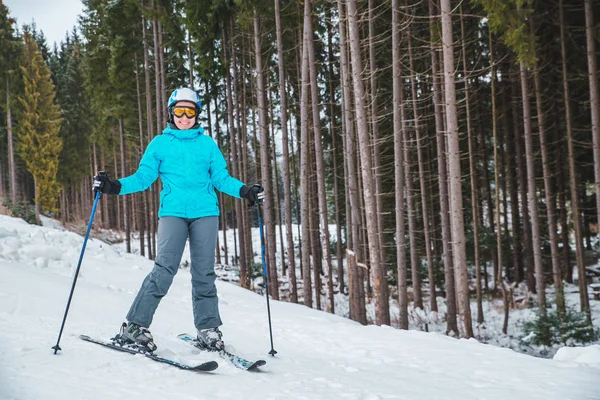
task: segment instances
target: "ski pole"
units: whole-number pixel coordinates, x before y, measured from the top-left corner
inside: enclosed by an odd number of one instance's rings
[[[60,350],[62,350],[59,345],[59,344],[63,331],[70,306],[76,283],[80,269],[84,253],[89,235],[93,221],[96,209],[98,202],[101,196],[101,192],[97,190],[87,229],[83,244],[78,263],[75,273],[67,304],[61,326],[56,345],[51,348],[54,349],[54,355]],[[99,172],[99,175],[106,174],[103,172]]]
[[[268,315],[269,330],[270,338],[271,349],[268,353],[273,357],[277,352],[273,346],[273,338],[271,320],[270,306],[269,301],[269,292],[268,277],[266,259],[265,244],[262,215],[261,210],[261,206],[263,202],[264,196],[264,192],[262,192],[257,194],[258,198],[256,203],[257,205],[259,226],[261,243],[261,247],[263,270],[263,276],[265,281],[266,295],[266,299]]]

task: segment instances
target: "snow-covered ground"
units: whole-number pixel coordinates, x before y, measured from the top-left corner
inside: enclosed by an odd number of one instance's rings
[[[271,301],[275,357],[267,355],[270,348],[265,298],[226,282],[218,282],[224,337],[228,346],[247,358],[263,358],[268,361],[262,372],[251,373],[236,369],[223,361],[215,372],[202,374],[184,371],[137,356],[112,351],[78,339],[80,333],[107,339],[116,333],[143,278],[152,269],[152,262],[95,239],[89,240],[58,355],[53,353],[83,239],[79,235],[52,227],[31,226],[21,220],[0,215],[0,400],[92,399],[234,399],[442,399],[446,400],[491,399],[600,400],[600,346],[561,349],[553,359],[536,358],[472,340],[458,340],[436,333],[397,330],[389,327],[362,326],[344,318],[290,303]],[[192,363],[212,358],[175,338],[176,334],[193,331],[189,270],[181,269],[158,310],[152,328],[161,356]]]

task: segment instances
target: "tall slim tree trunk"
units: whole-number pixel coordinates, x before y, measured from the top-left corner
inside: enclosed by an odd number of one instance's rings
[[[375,191],[370,147],[371,145],[368,133],[364,86],[361,75],[362,66],[357,17],[356,0],[348,0],[348,19],[353,83],[359,141],[361,157],[365,207],[366,215],[366,225],[369,238],[369,252],[376,306],[376,325],[390,325],[388,289],[386,273],[380,257],[379,233],[377,232]]]
[[[489,37],[491,83],[492,125],[494,144],[494,178],[495,198],[494,211],[497,241],[496,253],[497,255],[498,268],[495,272],[495,280],[503,296],[504,316],[503,333],[507,334],[509,313],[508,288],[502,275],[503,255],[503,240],[501,219],[500,196],[500,170],[499,149],[502,145],[498,139],[498,134],[496,112],[496,73],[494,68],[493,37],[490,30]]]
[[[319,91],[318,86],[315,54],[313,32],[311,0],[306,0],[305,5],[304,14],[305,46],[307,46],[309,63],[309,71],[311,91],[314,143],[314,150],[316,165],[316,174],[318,197],[320,229],[319,230],[322,250],[325,254],[325,273],[327,277],[326,293],[327,301],[327,311],[334,314],[333,271],[329,233],[328,212],[325,182],[325,165],[323,155],[322,135],[321,131]]]
[[[546,312],[545,289],[545,284],[541,254],[541,245],[539,219],[537,207],[537,193],[536,189],[532,133],[531,122],[531,113],[529,99],[529,92],[527,82],[527,76],[525,64],[522,60],[520,63],[520,73],[523,111],[523,115],[525,139],[525,151],[527,170],[528,198],[528,207],[531,224],[531,236],[534,259],[534,266],[536,277],[536,288],[539,306],[542,313]]]
[[[382,182],[380,140],[378,121],[379,117],[378,104],[378,88],[376,76],[377,72],[375,41],[376,37],[375,26],[375,7],[373,3],[374,0],[368,0],[368,28],[370,81],[371,117],[371,133],[373,146],[373,163],[375,182],[375,190],[377,213],[377,230],[379,233],[379,239],[382,268],[386,268],[386,261],[383,201],[383,193]]]
[[[469,338],[473,337],[473,333],[469,298],[468,275],[466,260],[465,238],[461,180],[460,153],[458,126],[456,106],[456,97],[454,75],[454,55],[451,8],[450,0],[441,0],[442,30],[442,35],[444,62],[444,79],[446,99],[446,112],[448,148],[450,198],[451,210],[452,244],[455,272],[455,281],[457,292],[457,296],[460,313],[460,323],[464,337]]]
[[[261,165],[261,176],[267,201],[263,204],[265,229],[266,233],[266,246],[267,254],[271,254],[271,262],[268,266],[269,284],[271,291],[271,295],[274,300],[279,300],[279,287],[277,271],[277,266],[275,262],[276,243],[275,226],[274,221],[273,186],[271,177],[270,146],[269,133],[267,123],[267,116],[265,92],[266,88],[264,78],[261,44],[260,19],[256,10],[254,12],[254,37],[257,80],[257,92],[258,100],[259,118]]]
[[[154,137],[154,127],[152,119],[152,104],[151,81],[151,76],[149,60],[149,49],[147,36],[146,19],[142,16],[142,35],[144,59],[144,78],[145,90],[146,116],[147,142],[149,143]],[[154,193],[145,191],[145,195],[147,207],[148,235],[148,242],[149,258],[154,259],[154,254],[156,235],[155,237],[156,206]],[[144,7],[144,1],[142,1],[142,7]]]
[[[479,192],[475,155],[471,122],[471,114],[469,84],[469,72],[467,68],[467,53],[464,24],[464,15],[461,4],[460,13],[461,38],[462,46],[462,59],[464,79],[464,86],[467,132],[469,155],[469,163],[471,191],[471,202],[474,245],[474,256],[475,278],[477,309],[477,323],[480,324],[484,322],[482,298],[480,255],[479,230],[478,190]],[[494,77],[492,73],[492,81]]]
[[[354,121],[352,107],[352,95],[350,83],[350,70],[349,53],[347,41],[347,22],[345,8],[346,1],[338,0],[340,41],[340,70],[342,85],[343,119],[345,159],[347,183],[346,183],[349,208],[348,219],[347,223],[351,234],[347,252],[353,261],[361,260],[362,254],[359,237],[360,217],[360,208],[358,198],[358,178],[356,172]],[[348,264],[350,305],[350,315],[352,319],[363,324],[367,323],[364,302],[362,272],[354,261]]]
[[[139,193],[134,196],[137,200],[137,207],[138,225],[137,230],[139,231],[140,251],[141,256],[145,257],[145,225],[146,213],[144,201],[144,193]],[[141,101],[141,93],[139,79],[139,72],[138,68],[137,55],[135,57],[136,89],[136,93],[138,109],[138,116],[140,147],[138,154],[140,155],[138,161],[140,160],[144,150],[143,119],[143,115]]]
[[[306,45],[302,45],[302,52],[301,77],[300,83],[301,87],[300,94],[300,124],[301,128],[300,171],[302,184],[301,187],[301,199],[302,255],[303,287],[304,305],[312,308],[313,304],[313,300],[311,268],[310,232],[309,197],[310,193],[309,182],[309,132],[308,99],[310,87],[309,85],[308,58],[308,52]],[[318,297],[321,293],[315,286],[315,296]],[[303,36],[307,36],[305,32]],[[301,42],[305,43],[305,39]]]
[[[583,238],[580,204],[578,189],[575,161],[574,139],[572,129],[567,129],[568,141],[569,174],[570,178],[572,216],[575,234],[576,260],[579,279],[580,305],[581,311],[586,312],[588,321],[591,325],[591,314],[587,289],[587,283],[585,277]],[[591,1],[585,0],[586,18],[586,31],[588,58],[588,73],[591,74],[590,67],[590,62],[594,65],[595,61],[590,61],[589,57],[596,55],[590,51],[595,45],[590,37],[592,32],[587,27],[592,24],[591,5]],[[567,74],[566,53],[562,47],[563,77],[563,83],[565,95],[565,105],[567,112],[567,123],[571,124],[569,103]],[[565,46],[564,26],[564,21],[561,20],[561,45]],[[561,13],[561,17],[563,16],[563,7],[560,7]],[[596,152],[594,152],[594,158],[596,158]],[[592,93],[592,89],[590,89],[590,96]]]
[[[590,97],[591,125],[591,132],[593,146],[594,166],[596,201],[596,212],[597,222],[600,223],[600,95],[598,87],[598,79],[596,62],[597,56],[596,52],[597,28],[594,24],[592,0],[584,0],[585,6],[586,35],[588,74]],[[600,238],[600,228],[597,233]]]
[[[536,96],[536,102],[539,136],[542,158],[542,167],[543,173],[547,220],[551,252],[551,258],[555,295],[555,301],[558,313],[561,317],[565,314],[566,310],[560,265],[559,264],[559,256],[556,214],[556,201],[552,181],[553,175],[550,164],[550,160],[548,152],[547,134],[543,106],[541,81],[539,67],[537,61],[534,70],[534,77]]]
[[[123,222],[125,230],[126,238],[126,251],[131,254],[131,219],[129,207],[129,196],[121,196],[123,205]],[[121,167],[121,176],[124,177],[128,175],[126,160],[126,145],[125,136],[124,119],[119,117],[119,128]]]
[[[15,155],[13,134],[12,119],[10,95],[10,88],[9,77],[7,73],[6,82],[6,107],[7,129],[7,142],[8,148],[7,154],[8,164],[10,195],[11,203],[14,207],[17,203],[17,181],[16,172]]]
[[[416,207],[414,198],[413,179],[411,169],[412,162],[410,157],[413,150],[410,145],[411,140],[409,132],[403,128],[404,158],[404,167],[407,211],[409,234],[409,238],[411,267],[413,292],[413,302],[415,308],[423,309],[423,305],[421,285],[420,269],[421,265],[420,258],[418,254],[417,243]]]
[[[437,20],[439,15],[436,11],[436,0],[429,0],[430,26],[432,67],[433,83],[433,93],[434,113],[436,132],[440,201],[440,213],[442,236],[442,241],[443,259],[446,291],[447,323],[447,333],[459,334],[458,328],[456,306],[456,296],[454,272],[449,204],[448,184],[447,157],[446,141],[444,136],[445,130],[442,103],[442,90],[439,71],[439,57],[438,46],[433,39],[436,34],[436,23],[433,17]]]
[[[422,146],[423,146],[419,112],[418,108],[417,89],[416,81],[417,77],[412,48],[412,32],[411,25],[409,25],[407,35],[410,71],[411,75],[411,94],[415,135],[415,142],[417,150],[417,162],[420,187],[420,193],[424,235],[429,284],[430,304],[431,311],[438,312],[437,306],[435,282],[429,225],[429,211],[428,207]],[[416,297],[417,291],[421,297],[421,280],[419,275],[418,280],[414,279],[415,275],[413,271],[413,288]],[[420,299],[420,305],[423,306],[422,299]],[[406,157],[407,163],[410,157]],[[416,300],[414,306],[418,306]],[[416,286],[418,282],[418,289]],[[418,264],[420,268],[420,262]]]
[[[287,95],[285,81],[285,75],[283,45],[283,37],[281,23],[280,4],[280,0],[275,0],[275,12],[277,43],[280,104],[282,141],[282,162],[283,174],[284,196],[284,203],[286,230],[286,243],[289,267],[290,291],[290,301],[294,303],[298,303],[298,290],[296,276],[296,266],[292,226],[292,192],[290,176],[290,167],[289,142],[287,124],[288,124],[287,107]]]
[[[400,19],[401,7],[401,0],[392,0],[392,43],[393,95],[393,119],[394,141],[394,169],[396,224],[396,245],[398,286],[399,318],[399,328],[407,330],[409,326],[408,317],[407,268],[406,261],[405,227],[404,210],[404,141],[403,137],[404,129],[403,116],[401,112],[404,100],[401,55]]]
[[[342,241],[342,219],[340,202],[341,202],[338,173],[338,162],[340,151],[335,123],[336,119],[335,116],[336,112],[335,103],[335,89],[334,66],[335,61],[333,51],[333,34],[332,29],[333,25],[331,8],[327,8],[327,15],[328,63],[328,84],[330,103],[330,126],[332,142],[332,154],[333,174],[335,223],[336,227],[336,249],[337,271],[338,284],[340,292],[345,293],[344,289],[345,285],[343,260]]]
[[[234,119],[234,111],[231,74],[235,72],[235,65],[232,66],[228,64],[225,76],[226,84],[227,123],[229,133],[230,145],[230,158],[232,161],[231,166],[233,175],[237,177],[241,176],[241,172],[236,161],[237,147],[238,142],[236,139]],[[248,289],[250,286],[250,277],[246,268],[246,254],[244,250],[245,242],[245,235],[239,234],[240,262],[240,282],[241,286]],[[223,51],[225,60],[236,60],[233,54],[230,55],[230,47],[228,31],[224,26],[222,30],[223,40]],[[235,201],[235,214],[239,223],[243,212],[242,209],[243,206],[242,201]],[[234,245],[234,265],[237,260],[237,251],[238,247]],[[236,237],[234,231],[234,238]]]

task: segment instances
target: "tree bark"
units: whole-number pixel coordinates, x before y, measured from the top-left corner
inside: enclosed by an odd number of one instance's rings
[[[596,197],[596,221],[600,226],[600,96],[598,86],[598,79],[596,61],[597,57],[596,50],[596,41],[595,32],[598,28],[594,26],[592,0],[584,0],[585,6],[586,42],[587,53],[588,75],[590,97],[591,127],[590,131],[592,138],[594,162],[595,189]],[[600,228],[597,233],[600,239]]]
[[[442,104],[442,90],[439,72],[439,53],[438,46],[433,39],[436,33],[434,17],[437,21],[438,15],[436,12],[436,0],[429,0],[430,23],[431,49],[433,84],[433,93],[434,113],[436,132],[440,201],[440,215],[441,223],[443,259],[445,279],[447,315],[447,333],[459,334],[456,309],[456,293],[455,286],[450,217],[449,205],[447,159],[447,154],[443,111]]]
[[[399,312],[399,329],[409,329],[408,314],[407,273],[405,234],[404,203],[404,141],[403,137],[404,131],[403,107],[404,100],[400,40],[400,26],[401,0],[392,0],[392,54],[393,86],[393,114],[394,148],[395,206],[396,222],[395,221],[396,235],[397,277]]]
[[[338,0],[340,41],[340,70],[342,86],[343,122],[346,173],[347,180],[346,185],[347,195],[349,205],[347,215],[347,222],[350,233],[347,254],[353,257],[352,262],[348,263],[350,308],[350,318],[364,325],[367,323],[364,301],[362,273],[357,266],[356,259],[361,259],[362,255],[359,238],[360,216],[360,208],[358,198],[358,178],[356,173],[355,144],[355,136],[352,109],[352,95],[350,83],[350,64],[348,58],[347,31],[345,6],[346,2],[342,0]]]
[[[581,213],[577,178],[575,164],[575,158],[574,139],[572,130],[567,130],[568,138],[569,166],[569,170],[571,194],[571,200],[572,216],[575,234],[576,258],[579,280],[578,278],[580,297],[580,307],[581,311],[586,312],[588,323],[591,323],[591,313],[589,305],[589,300],[585,275],[584,255],[582,226],[580,214]],[[565,90],[565,106],[568,107],[568,84],[567,75],[566,54],[563,47],[562,55],[563,67],[563,83]],[[592,21],[591,8],[591,1],[585,0],[586,14],[586,39],[590,40],[587,27]],[[564,30],[561,30],[561,42],[564,47]],[[592,46],[588,43],[587,50],[589,55]],[[567,123],[571,122],[567,113]],[[588,71],[590,61],[588,58]],[[563,6],[560,11],[563,12]],[[596,166],[599,163],[595,162]]]
[[[290,167],[289,142],[287,124],[288,124],[287,107],[287,97],[285,81],[285,75],[283,45],[283,36],[281,24],[280,0],[275,0],[275,14],[277,43],[278,65],[281,121],[282,141],[282,159],[284,194],[284,203],[286,230],[286,243],[289,267],[290,291],[290,301],[294,303],[298,303],[298,290],[296,276],[296,266],[292,226],[292,193],[290,175]]]
[[[314,137],[314,150],[316,166],[317,193],[318,197],[320,227],[319,232],[322,250],[325,254],[325,273],[327,277],[326,293],[327,303],[327,312],[334,313],[333,273],[329,234],[328,211],[326,195],[325,178],[325,165],[323,157],[322,134],[321,132],[319,91],[318,87],[314,43],[312,17],[312,8],[310,0],[305,0],[304,16],[305,44],[308,52],[310,85],[312,105],[313,131]]]
[[[444,79],[446,99],[446,113],[448,148],[451,216],[452,244],[455,273],[455,280],[460,316],[460,324],[464,337],[469,338],[473,337],[473,333],[469,298],[468,275],[466,260],[464,225],[461,179],[459,137],[456,104],[456,97],[454,75],[454,55],[451,8],[450,0],[441,0],[442,35],[444,62]]]
[[[463,15],[462,4],[460,10],[461,15],[460,20],[461,31],[462,57],[465,100],[466,121],[469,155],[469,173],[471,188],[471,202],[474,245],[474,257],[476,297],[477,305],[477,323],[480,324],[484,322],[482,298],[480,255],[479,230],[478,190],[479,192],[475,155],[471,122],[471,114],[469,84],[469,72],[467,68],[467,53],[464,24],[464,13]],[[491,80],[494,80],[493,73]],[[490,51],[490,59],[491,57],[491,49]]]
[[[17,203],[17,179],[16,172],[15,155],[13,134],[12,117],[10,97],[10,88],[9,77],[7,74],[6,83],[6,107],[7,129],[7,143],[8,147],[7,156],[8,162],[10,194],[11,203],[14,207]]]
[[[125,230],[126,238],[126,251],[131,254],[131,219],[129,207],[129,196],[121,196],[123,205],[123,222]],[[124,119],[119,117],[119,128],[121,167],[121,176],[124,177],[128,175],[127,165],[126,160],[126,143],[125,136]]]
[[[524,129],[525,137],[525,151],[527,171],[527,178],[528,192],[527,194],[529,214],[531,223],[531,242],[534,258],[534,268],[536,276],[536,288],[540,312],[544,314],[546,310],[545,283],[541,255],[541,246],[539,220],[537,205],[537,193],[536,189],[532,133],[531,122],[531,115],[525,63],[520,60],[520,72],[523,112]]]
[[[556,214],[556,200],[554,194],[554,189],[552,183],[552,173],[550,163],[550,157],[548,153],[547,133],[543,108],[542,91],[539,65],[536,61],[534,68],[534,76],[539,137],[542,156],[542,165],[546,206],[546,211],[551,252],[551,260],[555,293],[555,301],[559,316],[564,316],[566,309],[561,272],[559,262],[559,255],[557,229]]]
[[[380,258],[379,247],[379,235],[376,221],[377,217],[371,154],[366,114],[365,95],[364,85],[361,76],[362,66],[357,17],[356,0],[348,0],[348,17],[352,73],[358,132],[360,147],[364,193],[364,198],[366,210],[366,225],[369,238],[369,250],[370,268],[372,275],[374,292],[376,304],[376,325],[390,325],[388,289],[386,272]]]

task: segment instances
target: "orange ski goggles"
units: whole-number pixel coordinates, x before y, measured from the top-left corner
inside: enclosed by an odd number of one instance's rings
[[[188,118],[192,118],[196,117],[197,113],[196,109],[195,108],[185,107],[174,107],[172,110],[173,115],[176,117],[181,118],[185,115]]]

